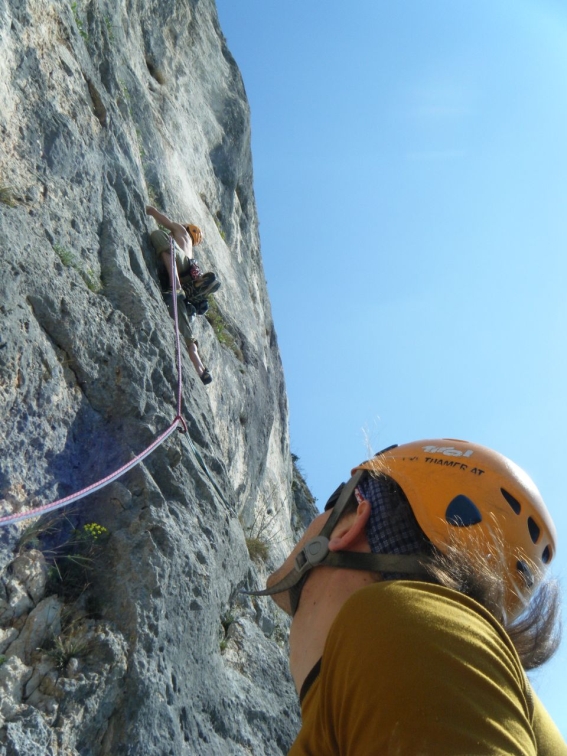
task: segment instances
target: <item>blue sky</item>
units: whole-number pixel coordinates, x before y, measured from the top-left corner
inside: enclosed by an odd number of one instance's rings
[[[407,0],[401,4],[383,0],[305,0],[295,3],[272,0],[217,0],[222,29],[243,76],[252,111],[252,148],[263,257],[288,390],[292,447],[320,504],[372,449],[423,438],[452,437],[483,443],[511,457],[534,477],[557,524],[560,548],[553,571],[564,584],[567,571],[567,515],[565,503],[567,272],[567,9],[554,0]],[[566,642],[556,657],[532,678],[538,693],[567,739]]]

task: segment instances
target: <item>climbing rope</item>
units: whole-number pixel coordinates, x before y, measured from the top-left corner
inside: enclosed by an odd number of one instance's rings
[[[113,473],[83,489],[75,493],[51,503],[10,515],[0,517],[0,526],[6,526],[27,519],[45,514],[69,505],[103,488],[136,466],[157,448],[178,428],[182,433],[187,433],[187,426],[182,414],[182,369],[178,314],[176,293],[173,291],[173,302],[177,367],[177,414],[170,426],[143,451],[126,464]],[[172,270],[175,270],[175,253],[173,240],[170,236],[170,249]]]

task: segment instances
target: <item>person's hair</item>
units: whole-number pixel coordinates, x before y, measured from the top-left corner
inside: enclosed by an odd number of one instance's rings
[[[460,592],[475,600],[489,611],[505,629],[517,652],[524,669],[529,670],[534,669],[548,661],[558,648],[561,638],[560,607],[560,592],[556,580],[543,580],[531,596],[523,612],[512,621],[508,618],[505,606],[506,590],[505,576],[508,568],[505,557],[505,543],[496,525],[493,529],[493,543],[488,550],[484,540],[481,544],[473,535],[466,541],[455,537],[449,541],[445,552],[441,552],[424,536],[425,547],[424,560],[431,582]],[[355,512],[358,505],[354,494],[346,507],[342,516]],[[427,577],[407,575],[403,579],[427,580]]]
[[[483,606],[501,623],[511,640],[525,669],[530,671],[548,661],[558,648],[561,636],[560,613],[560,593],[556,580],[543,580],[529,599],[523,611],[517,618],[510,620],[505,609],[505,573],[508,569],[502,542],[495,537],[496,544],[487,552],[486,545],[482,548],[471,539],[468,546],[460,540],[449,543],[444,554],[434,547],[426,565],[433,582],[465,594]]]

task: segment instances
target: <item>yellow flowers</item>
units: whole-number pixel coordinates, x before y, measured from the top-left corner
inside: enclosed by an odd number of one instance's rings
[[[104,537],[108,535],[108,529],[98,524],[93,522],[84,525],[82,529],[85,537],[95,542]]]

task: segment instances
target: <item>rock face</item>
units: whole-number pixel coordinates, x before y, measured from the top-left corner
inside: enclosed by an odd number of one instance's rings
[[[173,324],[163,300],[159,266],[148,238],[156,223],[145,215],[145,204],[153,204],[174,219],[199,224],[205,241],[196,249],[202,268],[215,271],[222,283],[213,308],[193,325],[203,358],[215,381],[203,387],[182,344],[183,410],[189,433],[174,433],[139,466],[99,492],[53,515],[0,529],[0,755],[97,755],[280,754],[288,750],[299,725],[297,701],[287,668],[286,619],[268,600],[245,597],[239,590],[260,586],[316,511],[293,465],[289,448],[285,386],[261,261],[252,180],[249,113],[242,79],[222,37],[213,0],[146,0],[130,3],[101,0],[0,0],[0,452],[0,516],[59,499],[109,474],[147,447],[176,417],[176,368]]]

